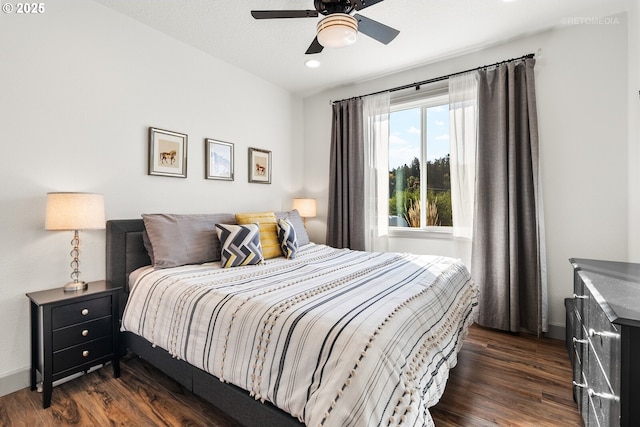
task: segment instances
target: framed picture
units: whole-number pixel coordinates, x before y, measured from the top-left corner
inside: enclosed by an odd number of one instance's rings
[[[187,135],[180,133],[151,127],[149,130],[149,175],[156,175],[186,178],[187,174]]]
[[[210,139],[205,139],[205,179],[225,180],[234,181],[234,145],[231,143]]]
[[[260,183],[271,184],[271,151],[263,150],[249,147],[249,163],[248,167],[249,173],[249,182],[254,183]]]

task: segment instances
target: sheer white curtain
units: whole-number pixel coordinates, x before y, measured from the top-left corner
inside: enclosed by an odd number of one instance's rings
[[[476,155],[478,136],[478,71],[474,71],[449,77],[450,140],[450,171],[453,225],[453,236],[471,239],[473,234],[473,221],[475,197]]]
[[[364,156],[364,190],[365,210],[364,214],[365,222],[365,250],[370,251],[388,251],[388,204],[389,200],[388,187],[388,178],[389,168],[388,161],[389,139],[389,120],[390,100],[389,91],[379,94],[363,97]]]

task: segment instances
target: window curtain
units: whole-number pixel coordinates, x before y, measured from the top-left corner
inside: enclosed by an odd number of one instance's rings
[[[475,71],[452,76],[449,79],[450,138],[450,174],[452,203],[453,233],[454,237],[472,239],[474,203],[475,203],[475,162],[477,141],[478,99],[478,73]]]
[[[365,205],[364,180],[364,139],[363,116],[363,102],[361,98],[354,98],[333,103],[330,157],[330,167],[327,228],[326,241],[329,246],[359,250],[365,250],[365,219],[363,206]]]
[[[473,222],[471,273],[480,290],[478,323],[484,326],[514,332],[523,330],[539,334],[547,331],[547,293],[543,214],[540,180],[536,99],[534,87],[534,59],[512,61],[492,68],[478,71],[478,140],[476,158],[475,208]]]
[[[365,202],[364,209],[365,250],[384,252],[388,250],[388,226],[389,188],[388,184],[389,168],[388,154],[389,150],[389,128],[390,96],[389,92],[363,97],[364,155],[365,166],[364,171],[364,198]]]

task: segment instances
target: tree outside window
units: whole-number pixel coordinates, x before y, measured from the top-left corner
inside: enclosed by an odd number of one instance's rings
[[[452,226],[449,139],[449,119],[448,96],[441,95],[405,105],[394,105],[390,117],[389,164],[389,225],[397,227],[426,228]]]

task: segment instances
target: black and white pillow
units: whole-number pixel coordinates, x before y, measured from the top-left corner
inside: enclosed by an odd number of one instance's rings
[[[283,255],[288,259],[292,259],[296,256],[298,249],[298,242],[296,236],[296,232],[294,227],[292,223],[287,219],[277,219],[278,237]]]
[[[280,219],[288,219],[293,226],[296,233],[296,238],[298,242],[298,246],[300,247],[310,243],[310,241],[304,225],[303,219],[300,216],[298,211],[295,209],[290,211],[276,212],[276,217]]]
[[[261,264],[263,262],[263,258],[260,240],[260,229],[258,224],[233,225],[229,224],[216,224],[216,232],[222,246],[221,251],[221,266],[225,268],[241,266]]]

